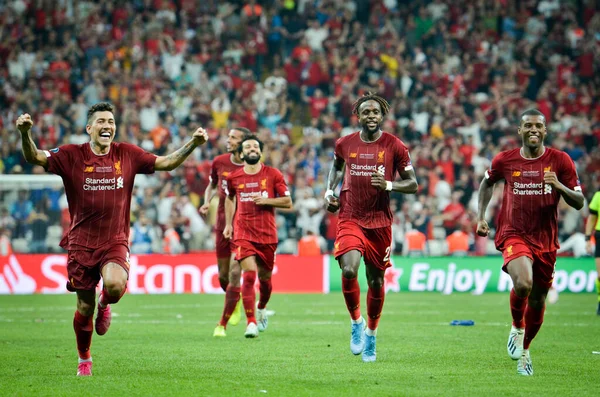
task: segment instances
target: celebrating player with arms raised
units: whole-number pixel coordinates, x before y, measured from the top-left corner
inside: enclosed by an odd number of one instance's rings
[[[380,96],[369,93],[358,100],[354,105],[353,113],[357,114],[362,130],[337,140],[334,161],[328,179],[328,188],[325,197],[330,213],[340,210],[334,253],[342,271],[342,288],[346,304],[351,317],[351,352],[356,355],[362,353],[363,362],[376,361],[376,340],[377,328],[384,301],[384,276],[386,268],[390,266],[392,235],[391,227],[393,216],[390,206],[390,191],[408,194],[416,193],[418,186],[407,147],[396,136],[380,130],[383,117],[389,112],[389,104]],[[368,325],[360,313],[360,289],[357,278],[361,257],[364,257],[368,284],[367,305]],[[339,199],[334,196],[334,191],[343,178],[343,183]],[[402,181],[394,181],[399,173]]]
[[[505,180],[502,205],[495,237],[496,248],[502,252],[504,260],[503,270],[510,275],[514,286],[510,294],[510,305],[513,322],[507,345],[509,357],[518,361],[517,370],[520,375],[534,375],[529,350],[530,344],[542,325],[547,293],[552,284],[558,244],[558,204],[561,196],[569,206],[580,210],[583,206],[584,200],[574,164],[570,157],[564,152],[544,146],[544,139],[547,134],[545,116],[537,110],[533,109],[522,113],[518,132],[523,142],[521,148],[502,152],[495,157],[480,186],[477,233],[481,236],[488,236],[489,228],[484,216],[496,182]]]
[[[92,360],[90,350],[92,336],[96,286],[103,278],[103,288],[99,298],[95,328],[98,335],[104,335],[108,330],[111,320],[110,304],[117,303],[125,292],[128,278],[129,264],[129,248],[130,206],[135,174],[150,174],[157,170],[172,170],[179,166],[193,151],[196,147],[205,143],[208,137],[204,129],[198,128],[190,139],[182,148],[167,156],[155,156],[131,144],[113,142],[116,132],[116,124],[113,106],[108,103],[97,103],[89,109],[86,130],[91,139],[89,143],[77,145],[71,144],[48,150],[38,150],[30,134],[33,123],[29,114],[21,115],[15,124],[21,134],[23,154],[28,162],[42,166],[48,171],[62,177],[69,206],[71,222],[68,232],[60,243],[68,252],[67,272],[68,278],[67,289],[77,292],[77,306],[73,324],[76,336],[79,359],[77,376],[91,376]]]

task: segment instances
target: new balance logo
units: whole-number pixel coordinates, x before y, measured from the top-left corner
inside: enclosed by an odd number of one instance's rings
[[[24,273],[22,268],[14,255],[8,256],[8,263],[4,263],[1,275],[0,273],[0,294],[28,294],[36,292],[36,282],[32,277]]]

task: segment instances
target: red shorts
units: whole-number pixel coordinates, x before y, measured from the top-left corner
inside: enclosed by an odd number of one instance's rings
[[[352,250],[356,250],[360,251],[366,264],[374,266],[384,271],[386,268],[391,266],[390,259],[392,236],[391,226],[373,229],[367,229],[362,227],[351,221],[343,220],[338,223],[337,230],[336,239],[334,247],[334,256],[337,259],[344,254]]]
[[[502,270],[507,273],[507,264],[519,256],[527,256],[533,263],[533,282],[546,288],[550,288],[553,282],[556,259],[557,255],[556,251],[550,252],[540,252],[533,249],[524,241],[518,237],[509,237],[504,241],[503,246],[507,248],[502,250],[502,254],[504,261]]]
[[[215,231],[216,239],[216,254],[217,258],[230,258],[231,254],[235,252],[235,246],[231,239],[226,239],[223,235],[223,231]]]
[[[235,259],[241,263],[241,260],[250,256],[256,256],[257,264],[267,270],[272,271],[274,267],[276,254],[277,244],[263,244],[254,242],[247,240],[235,240],[236,251],[236,255]]]
[[[94,250],[76,250],[68,252],[67,270],[68,278],[67,289],[71,291],[78,290],[94,290],[99,282],[101,277],[101,270],[107,263],[112,262],[117,263],[129,274],[129,247],[124,244],[117,244],[108,247]]]

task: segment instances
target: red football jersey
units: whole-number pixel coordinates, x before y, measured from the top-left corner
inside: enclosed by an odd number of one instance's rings
[[[278,242],[277,230],[274,212],[274,208],[270,206],[259,206],[254,203],[253,197],[260,196],[267,198],[276,198],[290,195],[282,174],[279,170],[263,164],[261,170],[256,174],[248,176],[242,167],[227,177],[227,193],[231,198],[236,197],[236,210],[233,227],[234,241],[241,240],[247,240],[264,244],[274,244]]]
[[[117,243],[128,244],[130,223],[130,206],[135,175],[140,173],[145,174],[153,174],[156,156],[143,150],[133,144],[113,142],[107,155],[97,155],[92,151],[89,143],[77,145],[69,144],[45,152],[48,159],[47,170],[62,177],[68,202],[71,219],[70,229],[61,242],[61,247],[70,250],[91,250],[107,245]]]
[[[502,203],[495,239],[496,249],[503,250],[506,239],[513,236],[519,236],[539,252],[550,252],[555,251],[559,248],[558,237],[558,206],[560,198],[559,192],[544,183],[544,173],[550,171],[555,172],[560,182],[570,189],[580,191],[581,189],[574,163],[566,153],[555,149],[546,147],[544,152],[540,157],[533,159],[524,158],[521,153],[521,149],[515,149],[499,153],[492,161],[491,168],[485,172],[485,177],[492,183],[505,179]]]
[[[237,164],[232,161],[233,154],[227,153],[218,156],[214,158],[211,168],[210,181],[211,185],[216,180],[219,198],[217,217],[215,228],[216,232],[223,232],[225,225],[225,215],[224,204],[226,196],[225,192],[227,188],[227,183],[226,178],[234,171],[244,166],[241,164]]]
[[[340,207],[339,220],[351,220],[363,227],[372,229],[390,226],[393,220],[393,215],[390,208],[390,196],[388,191],[379,190],[371,185],[371,173],[376,172],[382,173],[387,181],[394,181],[400,171],[413,169],[408,149],[400,139],[391,134],[384,132],[375,142],[366,142],[361,139],[359,131],[339,139],[336,143],[334,156],[345,160],[345,172],[340,195]]]

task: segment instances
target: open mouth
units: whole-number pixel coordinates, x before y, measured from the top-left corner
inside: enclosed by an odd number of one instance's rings
[[[111,135],[110,132],[103,132],[101,133],[100,134],[100,138],[106,139],[110,139]]]
[[[529,142],[532,143],[537,143],[541,140],[540,139],[538,136],[534,135],[530,135],[529,138]]]
[[[372,128],[376,128],[377,127],[377,123],[375,122],[367,122],[367,126],[372,129]]]

